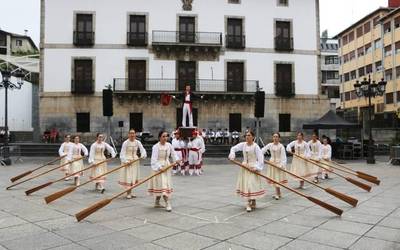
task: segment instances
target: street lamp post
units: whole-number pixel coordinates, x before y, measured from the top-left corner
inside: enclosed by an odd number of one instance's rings
[[[365,77],[361,84],[358,80],[354,85],[355,90],[358,97],[363,97],[368,98],[368,108],[369,120],[368,118],[369,126],[369,135],[368,152],[367,163],[370,164],[375,164],[374,151],[373,141],[372,134],[372,106],[371,99],[377,96],[383,96],[385,92],[387,82],[382,78],[380,82],[377,83],[374,81],[371,82],[371,78],[369,74],[368,81]]]
[[[17,83],[12,83],[11,80],[12,73],[8,70],[3,70],[5,71],[1,71],[2,76],[2,80],[0,83],[0,89],[4,88],[5,90],[5,122],[4,129],[5,133],[4,137],[3,158],[1,161],[2,162],[6,165],[11,165],[10,155],[8,143],[9,142],[8,119],[8,90],[19,89],[21,89],[23,82],[24,75],[19,71],[14,74],[15,77],[17,77]]]

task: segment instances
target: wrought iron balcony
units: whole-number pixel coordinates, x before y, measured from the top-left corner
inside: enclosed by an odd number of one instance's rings
[[[177,79],[139,79],[119,78],[115,78],[113,86],[114,92],[119,93],[150,93],[173,92],[178,92],[183,91],[185,86],[188,81],[185,81]],[[236,94],[248,94],[256,92],[257,81],[249,80],[241,80],[237,81],[233,80],[225,80],[203,79],[197,79],[192,85],[192,90],[206,94],[225,94],[229,93]],[[184,82],[185,84],[179,84]]]
[[[295,95],[295,83],[291,82],[285,83],[279,82],[275,82],[275,95],[281,97],[291,97]]]
[[[222,33],[216,32],[193,32],[171,31],[156,31],[158,30],[152,32],[152,45],[186,45],[209,46],[213,46],[218,47],[222,46]]]
[[[148,44],[148,33],[146,32],[127,32],[127,45],[130,46],[147,46]]]
[[[71,80],[71,92],[75,94],[90,94],[94,93],[94,80]]]
[[[245,35],[226,35],[226,48],[238,49],[242,49],[246,47],[246,42],[245,44],[246,39]]]
[[[82,32],[78,31],[74,31],[73,44],[76,46],[93,46],[94,44],[94,39],[95,33],[93,32],[85,32],[87,31]]]
[[[293,38],[277,36],[276,38],[275,36],[275,49],[279,51],[293,51],[294,47],[293,46]]]

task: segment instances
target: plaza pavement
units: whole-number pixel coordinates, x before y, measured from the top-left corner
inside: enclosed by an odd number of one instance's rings
[[[118,174],[110,176],[106,184],[107,191],[102,195],[93,190],[94,185],[90,184],[48,205],[44,203],[43,196],[69,186],[71,182],[63,182],[55,184],[28,197],[23,193],[26,189],[60,177],[61,173],[57,171],[43,177],[6,191],[5,187],[10,184],[9,178],[46,161],[51,158],[25,158],[11,166],[0,166],[0,249],[74,249],[211,249],[341,249],[400,249],[400,166],[387,165],[387,158],[381,157],[375,166],[367,165],[362,161],[351,161],[346,165],[377,176],[383,181],[380,186],[373,185],[373,191],[369,193],[337,177],[323,182],[324,186],[333,188],[359,199],[359,205],[354,208],[318,189],[308,186],[304,192],[344,209],[344,213],[340,218],[305,199],[283,190],[283,200],[276,201],[272,199],[272,188],[268,186],[268,196],[258,201],[258,210],[247,214],[244,210],[244,201],[234,195],[236,179],[238,168],[225,160],[206,159],[205,174],[200,177],[173,177],[175,191],[172,200],[173,211],[169,214],[162,209],[153,208],[153,198],[146,194],[146,184],[136,190],[137,198],[130,200],[123,198],[118,199],[80,223],[76,222],[74,214],[105,197],[115,194],[121,190],[117,184]],[[149,169],[148,159],[141,168],[141,176],[147,176]],[[298,186],[296,182],[290,182],[289,186]],[[117,166],[116,160],[110,166]]]

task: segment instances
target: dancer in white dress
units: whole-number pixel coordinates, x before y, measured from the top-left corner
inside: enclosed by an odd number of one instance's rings
[[[60,160],[60,166],[65,164],[69,162],[67,155],[70,150],[72,146],[72,143],[70,142],[71,138],[72,137],[68,134],[64,136],[64,141],[61,145],[58,151],[59,156],[67,156]],[[73,172],[70,171],[70,165],[72,164],[68,164],[64,166],[63,166],[60,170],[64,172],[66,176]],[[70,180],[70,178],[65,178],[65,182],[66,181]]]
[[[328,140],[327,138],[323,138],[323,143],[321,147],[321,154],[322,162],[328,165],[332,164],[331,163],[332,149],[330,145],[328,144]],[[328,173],[330,172],[325,169],[323,170],[322,179],[328,179],[329,177]],[[330,167],[329,170],[332,170]]]
[[[71,161],[80,158],[83,154],[84,156],[88,156],[88,151],[86,147],[81,143],[80,142],[80,137],[77,135],[72,138],[74,142],[70,148],[68,155],[68,161]],[[84,169],[84,164],[82,158],[81,160],[75,161],[71,163],[70,172],[72,173],[70,174],[75,173],[83,169]],[[77,187],[80,183],[80,178],[83,174],[82,172],[74,175],[74,182]]]
[[[313,133],[312,136],[312,140],[309,141],[308,144],[310,148],[310,159],[319,162],[321,159],[321,143],[318,139],[318,137],[316,133]],[[323,169],[314,164],[309,164],[310,168],[312,167],[314,168],[313,171],[315,173],[314,180],[315,183],[319,183],[319,178],[321,174]]]

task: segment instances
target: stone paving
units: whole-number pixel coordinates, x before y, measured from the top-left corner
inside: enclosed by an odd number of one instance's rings
[[[117,183],[118,173],[109,177],[104,195],[93,191],[94,185],[90,184],[46,206],[43,197],[72,184],[67,181],[55,184],[28,197],[23,193],[26,189],[60,177],[61,173],[57,171],[43,177],[6,191],[5,187],[9,185],[9,178],[50,159],[48,158],[22,158],[23,162],[17,162],[12,166],[0,167],[0,250],[7,249],[134,249],[306,249],[400,249],[400,167],[388,165],[386,158],[380,158],[376,165],[370,166],[361,161],[351,161],[347,165],[359,170],[378,176],[382,182],[380,186],[373,185],[373,191],[369,193],[337,177],[323,182],[324,186],[333,188],[359,199],[359,205],[354,208],[318,189],[307,185],[304,192],[308,194],[337,206],[345,211],[340,218],[305,199],[284,191],[282,200],[276,201],[272,199],[272,188],[268,186],[268,196],[260,200],[256,211],[247,214],[244,209],[244,201],[234,195],[234,191],[238,167],[231,165],[225,160],[206,159],[205,174],[200,177],[173,177],[175,191],[172,200],[173,210],[170,214],[161,209],[152,208],[153,198],[146,193],[146,184],[136,190],[137,198],[130,200],[123,198],[118,199],[80,223],[76,222],[74,214],[92,204],[121,190]],[[149,173],[148,159],[141,168],[143,177]],[[289,185],[294,187],[298,184],[290,181]],[[116,160],[111,166],[117,166]]]

